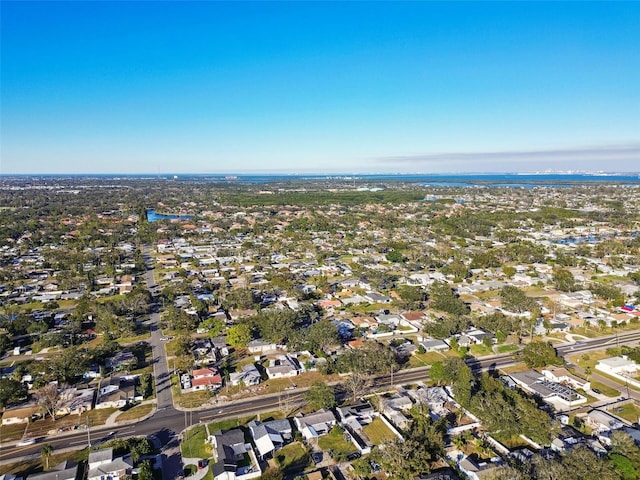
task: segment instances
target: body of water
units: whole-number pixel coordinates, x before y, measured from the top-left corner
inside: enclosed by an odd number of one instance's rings
[[[194,216],[190,215],[168,214],[157,214],[154,210],[150,209],[151,210],[147,210],[147,220],[150,222],[154,222],[162,220],[187,220],[192,218]]]

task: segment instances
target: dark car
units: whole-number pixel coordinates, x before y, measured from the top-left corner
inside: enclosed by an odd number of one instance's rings
[[[361,457],[361,455],[359,452],[355,452],[348,455],[347,454],[346,460],[348,461],[352,461],[357,459]]]
[[[596,394],[601,394],[601,391],[600,390],[596,388],[592,388],[592,391]]]
[[[323,458],[323,453],[321,452],[313,452],[311,456],[315,464],[322,462]]]

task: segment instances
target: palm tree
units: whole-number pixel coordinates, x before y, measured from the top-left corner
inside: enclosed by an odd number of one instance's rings
[[[50,458],[52,454],[54,449],[52,445],[50,444],[44,444],[41,450],[41,456],[44,460],[46,465],[46,470],[50,469],[49,468],[49,458]]]

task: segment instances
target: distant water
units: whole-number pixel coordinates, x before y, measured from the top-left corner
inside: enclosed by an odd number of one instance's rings
[[[602,185],[613,184],[640,185],[640,175],[627,173],[623,174],[560,174],[556,173],[526,174],[375,174],[329,175],[244,175],[182,174],[176,175],[170,174],[148,175],[150,174],[130,175],[103,174],[99,175],[42,175],[20,176],[0,175],[1,178],[66,179],[87,179],[121,181],[132,180],[148,180],[176,182],[197,182],[235,184],[263,184],[310,180],[317,181],[373,183],[378,182],[400,182],[413,183],[426,186],[455,187],[497,187],[530,188],[541,186],[556,187],[568,187],[577,185],[592,184]]]
[[[387,174],[377,174],[375,175],[240,175],[231,178],[223,176],[205,175],[181,175],[172,181],[194,181],[234,183],[262,184],[309,180],[321,181],[325,180],[351,182],[388,182],[392,181],[414,183],[429,186],[456,187],[471,187],[469,186],[532,188],[537,186],[566,187],[583,184],[625,184],[640,185],[640,176],[636,174],[610,174],[606,175],[584,174],[399,174],[395,175]]]
[[[150,208],[147,212],[147,220],[150,222],[154,222],[162,220],[187,220],[192,218],[194,216],[190,215],[166,214],[159,214]]]

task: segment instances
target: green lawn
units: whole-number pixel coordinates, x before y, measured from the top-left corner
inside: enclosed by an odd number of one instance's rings
[[[241,426],[245,426],[251,421],[256,419],[256,416],[248,416],[246,417],[232,418],[225,420],[217,422],[210,423],[208,426],[210,433],[212,434],[218,430],[223,431],[229,430],[237,428]]]
[[[497,347],[498,354],[499,353],[504,353],[513,352],[519,350],[520,347],[517,345],[501,345]]]
[[[310,462],[310,457],[306,448],[299,442],[295,442],[284,447],[274,453],[274,458],[280,469],[284,470],[288,469],[293,470],[301,470],[308,466]]]
[[[489,347],[488,347],[483,344],[479,344],[475,345],[470,346],[470,353],[475,356],[484,356],[491,355],[493,354],[493,350]]]
[[[212,457],[212,450],[210,444],[205,443],[207,436],[205,426],[198,426],[185,432],[181,445],[181,452],[184,457],[193,458],[200,458],[204,459]]]
[[[616,397],[620,395],[619,391],[604,384],[597,381],[593,381],[589,382],[591,383],[591,388],[593,389],[594,388],[598,390],[604,395],[608,397]]]
[[[627,404],[612,408],[611,411],[614,414],[632,423],[638,422],[640,419],[640,408],[632,403],[627,403]]]
[[[135,420],[143,417],[150,413],[153,410],[154,406],[153,404],[142,404],[134,407],[120,414],[116,419],[117,422],[121,422]]]
[[[394,440],[396,437],[394,433],[390,430],[380,418],[375,418],[370,424],[365,426],[363,429],[364,432],[374,445],[378,445]]]
[[[349,441],[345,440],[345,433],[341,428],[335,427],[328,434],[323,436],[318,439],[318,444],[320,448],[326,451],[332,450],[335,458],[340,459],[346,457],[348,454],[356,452],[355,446]]]

